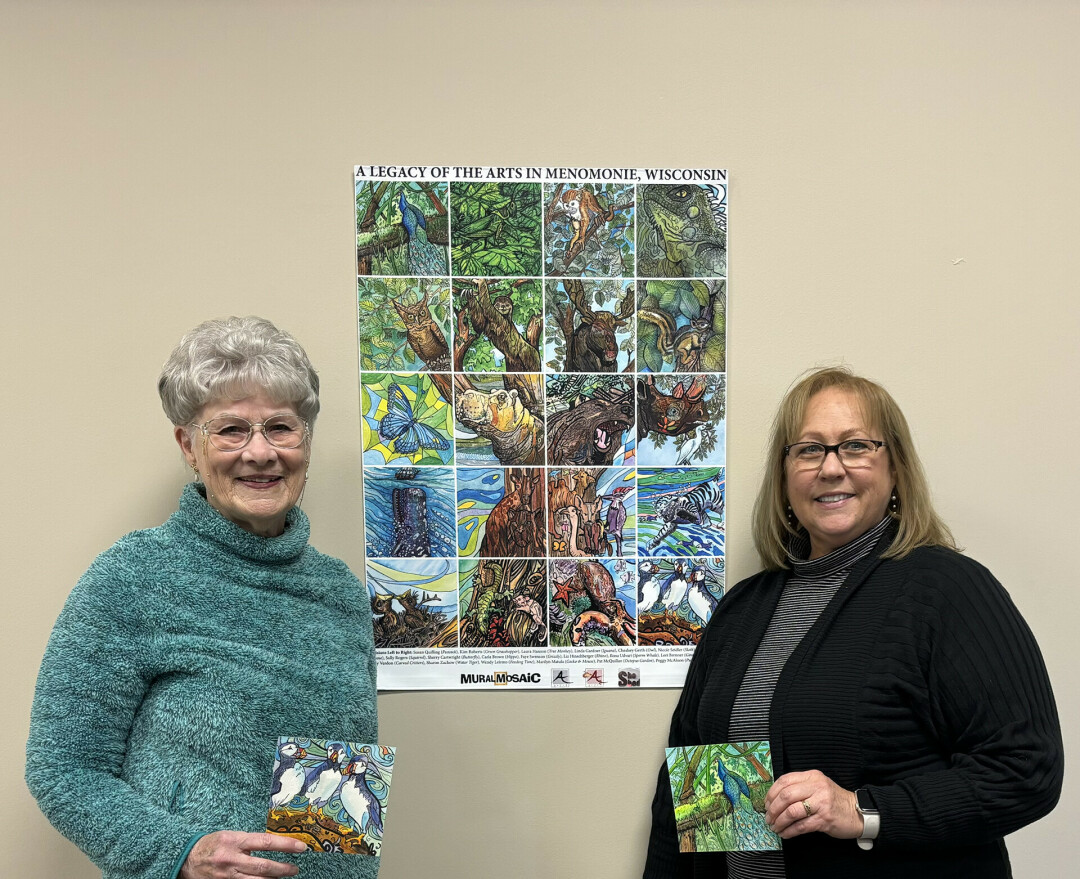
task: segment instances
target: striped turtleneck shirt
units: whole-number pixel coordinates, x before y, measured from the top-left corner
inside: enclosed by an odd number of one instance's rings
[[[891,522],[887,515],[879,524],[851,542],[818,559],[808,560],[809,540],[804,534],[794,538],[788,550],[792,573],[784,587],[769,624],[745,673],[733,706],[729,724],[729,741],[757,741],[769,739],[769,713],[775,686],[787,660],[841,586],[855,564],[869,553]],[[728,874],[731,879],[783,879],[785,872],[782,852],[733,852],[728,854]]]

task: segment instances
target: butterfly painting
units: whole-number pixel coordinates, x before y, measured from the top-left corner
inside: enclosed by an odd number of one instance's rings
[[[450,448],[450,442],[430,427],[416,420],[411,404],[398,384],[394,383],[389,386],[387,399],[388,411],[380,421],[378,430],[380,438],[397,452],[410,455],[422,448],[444,451]]]
[[[397,465],[452,465],[454,456],[453,429],[453,410],[444,400],[439,390],[428,376],[387,373],[363,373],[361,380],[361,394],[363,411],[364,462],[366,466]]]

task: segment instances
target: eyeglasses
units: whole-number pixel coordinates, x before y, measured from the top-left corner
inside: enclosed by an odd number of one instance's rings
[[[308,435],[308,426],[305,420],[293,414],[283,414],[270,417],[263,422],[252,423],[238,416],[220,416],[209,420],[198,427],[213,446],[222,451],[236,451],[245,447],[251,439],[256,429],[260,429],[268,443],[280,449],[291,449],[299,447]]]
[[[883,441],[864,439],[852,439],[832,445],[812,441],[795,443],[783,447],[785,458],[800,470],[816,469],[821,467],[830,452],[835,452],[842,465],[852,469],[871,466],[875,453],[887,444]]]

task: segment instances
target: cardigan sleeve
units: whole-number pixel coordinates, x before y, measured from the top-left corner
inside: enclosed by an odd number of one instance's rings
[[[28,787],[53,825],[87,854],[107,875],[137,879],[164,879],[175,874],[178,860],[197,834],[176,815],[144,798],[122,778],[128,738],[138,709],[152,680],[147,631],[139,623],[139,597],[123,586],[127,566],[115,549],[97,559],[70,595],[50,637],[37,681],[27,746],[26,777]]]
[[[662,761],[652,805],[652,823],[643,879],[667,879],[693,876],[693,857],[679,857],[679,846],[669,776],[666,761]],[[682,691],[671,721],[667,747],[702,744],[697,725],[698,708],[708,672],[710,642],[709,633],[719,627],[711,625],[693,655]]]
[[[983,566],[953,553],[945,565],[913,572],[922,587],[914,590],[913,617],[920,620],[920,661],[924,668],[928,719],[949,762],[948,768],[911,776],[891,785],[867,785],[883,817],[879,842],[883,847],[978,844],[993,841],[1047,814],[1057,802],[1062,784],[1064,760],[1059,720],[1047,672],[1035,638],[1001,584]]]

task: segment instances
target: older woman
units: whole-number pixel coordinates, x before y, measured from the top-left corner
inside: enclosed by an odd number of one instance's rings
[[[305,850],[299,840],[264,833],[278,735],[370,742],[377,738],[374,654],[369,606],[364,589],[345,564],[308,546],[309,520],[299,508],[310,461],[311,429],[319,409],[317,376],[300,344],[265,319],[232,319],[204,323],[186,335],[166,362],[159,381],[160,396],[183,456],[196,478],[181,494],[179,509],[162,526],[128,534],[97,558],[72,592],[54,628],[39,675],[27,752],[27,782],[47,817],[101,868],[105,877],[156,879],[296,875],[299,864],[304,877],[375,877],[378,858],[345,856],[262,857],[252,852],[294,853]]]
[[[768,739],[776,778],[765,800],[765,819],[783,840],[781,852],[681,854],[666,768],[660,770],[645,877],[897,877],[990,879],[1012,875],[1002,837],[1051,811],[1058,798],[1064,771],[1060,730],[1050,685],[1036,641],[1005,591],[984,567],[958,553],[948,530],[935,512],[905,419],[886,390],[843,369],[823,369],[804,377],[785,397],[774,424],[766,473],[754,512],[754,538],[767,570],[737,585],[720,604],[694,657],[671,725],[670,746]]]

